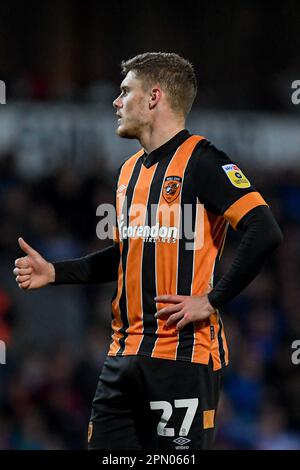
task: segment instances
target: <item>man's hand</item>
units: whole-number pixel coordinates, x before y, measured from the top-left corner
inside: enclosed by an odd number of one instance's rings
[[[48,262],[36,251],[21,238],[19,238],[18,241],[21,249],[25,252],[27,256],[19,258],[15,260],[15,268],[13,272],[16,277],[16,281],[21,289],[36,289],[47,285],[55,280],[55,270],[53,264]]]
[[[167,328],[172,326],[176,322],[176,328],[179,332],[186,324],[193,322],[202,321],[208,318],[211,314],[215,312],[215,309],[209,302],[207,294],[200,296],[165,295],[163,295],[153,298],[158,303],[162,303],[173,304],[160,309],[155,315],[155,317],[161,319],[167,319],[166,324]]]

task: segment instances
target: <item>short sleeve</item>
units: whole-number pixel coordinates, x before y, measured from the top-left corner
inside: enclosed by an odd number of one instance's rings
[[[267,204],[261,195],[250,182],[240,167],[227,156],[224,152],[219,150],[208,141],[204,140],[199,143],[195,149],[194,162],[194,181],[198,198],[208,210],[221,215],[235,228],[244,215],[257,206]]]

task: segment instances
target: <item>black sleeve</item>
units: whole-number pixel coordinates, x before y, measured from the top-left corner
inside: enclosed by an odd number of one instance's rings
[[[243,196],[248,193],[256,191],[255,187],[251,184],[242,171],[224,152],[219,150],[208,141],[204,139],[197,144],[194,151],[194,165],[193,172],[195,185],[199,201],[204,204],[205,208],[213,213],[222,214],[235,202]]]
[[[91,283],[95,282],[100,283],[109,282],[117,280],[120,255],[118,242],[113,245],[100,251],[92,253],[82,258],[74,259],[53,263],[55,270],[55,280],[53,284],[72,284]]]
[[[209,300],[213,307],[218,308],[236,296],[254,279],[261,269],[267,257],[282,241],[282,233],[268,206],[257,206],[246,214],[239,222],[237,228],[243,232],[243,236],[237,250],[236,255],[229,270],[224,274],[215,287],[208,295]]]

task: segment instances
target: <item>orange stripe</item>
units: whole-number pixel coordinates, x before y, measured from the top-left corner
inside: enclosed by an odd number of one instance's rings
[[[213,370],[217,370],[222,367],[220,358],[219,343],[218,334],[219,336],[220,327],[219,322],[220,316],[218,310],[217,312],[210,317],[211,325],[213,325],[215,334],[214,335],[214,339],[211,343],[210,353],[211,353],[213,364]],[[224,359],[226,364],[228,364],[228,350],[226,338],[224,330],[224,326],[222,322],[222,330],[221,335],[223,344],[224,354]]]
[[[156,287],[157,295],[170,294],[177,294],[178,255],[178,238],[175,243],[168,243],[156,242]],[[152,357],[167,357],[171,359],[176,359],[176,355],[178,344],[178,334],[175,326],[167,330],[164,328],[165,320],[157,319],[158,326],[156,332],[158,337],[152,352]],[[185,170],[194,148],[199,141],[204,138],[200,136],[191,136],[178,148],[169,165],[166,171],[164,179],[169,176],[178,176],[183,179]],[[179,197],[172,203],[168,204],[163,197],[163,191],[161,191],[158,213],[158,219],[159,225],[176,226],[179,234],[180,211],[181,191]],[[165,215],[169,212],[171,206],[172,210],[171,218],[168,224],[164,222]],[[161,304],[157,303],[157,310],[163,308],[167,304]]]
[[[143,319],[142,296],[142,269],[143,239],[137,236],[128,240],[129,245],[126,268],[126,282],[127,304],[127,313],[129,326],[126,332],[128,335],[125,341],[125,349],[123,354],[136,354],[139,348],[143,333]],[[129,221],[130,225],[135,226],[145,225],[146,214],[148,197],[152,181],[157,165],[157,164],[148,169],[142,165],[140,174],[135,189],[132,200]],[[137,209],[138,213],[135,213],[135,204]]]
[[[207,337],[207,328],[209,328],[209,320],[205,320],[207,321],[197,322],[194,323],[194,340],[192,358],[192,362],[195,362],[205,364],[209,363],[209,351]],[[195,293],[197,285],[197,281],[195,281],[195,264],[196,266],[196,275],[198,270],[196,259],[196,255],[197,251],[202,249],[204,244],[204,205],[197,200],[195,227],[194,252],[193,267],[193,280],[191,288],[191,295],[196,295]]]
[[[203,413],[203,429],[205,429],[214,428],[215,424],[215,410],[213,409],[209,410],[204,410]]]
[[[117,243],[119,243],[120,239],[119,236],[119,232],[117,226],[113,226],[113,241]]]
[[[212,214],[206,210],[198,202],[197,213],[197,221],[195,239],[195,243],[198,248],[194,254],[194,272],[192,286],[192,295],[202,295],[208,291],[216,258],[223,239],[226,226],[226,221],[219,215]],[[217,343],[216,330],[213,341],[211,338],[210,326],[215,317],[214,313],[206,324],[202,322],[195,323],[194,346],[192,362],[204,363],[208,363],[209,356],[213,349],[217,350]]]
[[[133,172],[135,165],[137,161],[144,151],[141,150],[135,154],[125,162],[121,169],[119,177],[117,186],[116,199],[116,208],[117,218],[120,216],[127,192],[127,188]],[[125,190],[120,191],[123,186]]]
[[[123,335],[119,332],[123,325],[120,312],[119,303],[122,292],[123,284],[122,254],[123,248],[123,243],[121,240],[119,244],[120,248],[120,262],[118,272],[118,281],[117,294],[115,298],[112,303],[112,310],[113,316],[112,327],[113,331],[112,340],[108,355],[115,355],[120,347],[119,341]],[[127,187],[131,177],[135,165],[139,157],[143,154],[143,150],[141,150],[134,155],[125,162],[121,169],[117,186],[116,207],[117,217],[120,215],[125,198],[126,192]],[[118,189],[121,185],[125,185],[124,194],[118,195]]]
[[[122,335],[119,330],[122,328],[122,323],[120,311],[119,307],[119,303],[122,291],[123,281],[123,276],[122,263],[121,259],[123,248],[123,244],[120,244],[121,253],[120,254],[120,260],[118,272],[118,285],[117,294],[115,298],[112,303],[112,311],[114,317],[112,323],[112,331],[113,329],[112,342],[109,351],[109,355],[113,355],[116,354],[120,347],[119,340],[121,339]]]
[[[209,325],[209,330],[210,330],[212,326],[214,330],[214,337],[215,338],[211,339],[211,333],[207,331],[207,335],[210,339],[210,352],[209,350],[213,363],[213,370],[216,370],[221,369],[221,365],[219,347],[219,341],[218,337],[219,329],[219,314],[217,310],[216,312],[212,314],[209,318],[210,326]]]
[[[227,220],[228,220],[232,227],[235,229],[238,223],[243,217],[244,215],[252,209],[257,206],[264,205],[268,205],[263,198],[258,192],[252,192],[246,194],[231,205],[225,212],[223,216]]]
[[[207,321],[199,322],[194,322],[194,331],[195,329],[194,338],[194,344],[192,358],[192,362],[204,364],[208,364],[209,360],[210,352],[210,345],[208,339],[210,337],[210,333],[209,318]]]
[[[192,295],[202,295],[207,291],[212,272],[217,254],[223,237],[226,224],[222,217],[211,213],[204,209],[202,220],[198,220],[196,229],[195,242],[198,247],[202,246],[202,248],[195,250],[194,257],[194,273],[192,285]],[[199,242],[199,239],[204,241],[204,243]]]
[[[213,364],[213,370],[217,370],[221,368],[221,364],[219,348],[219,343],[218,336],[220,327],[219,324],[212,321],[211,326],[215,327],[214,328],[214,338],[211,342],[210,349],[210,353],[212,358]]]
[[[229,225],[229,223],[227,222],[222,239],[221,244],[219,251],[218,260],[220,260],[222,256],[224,250],[226,239],[227,234]]]
[[[229,360],[229,358],[227,342],[224,329],[224,323],[223,326],[221,335],[223,342],[223,347],[225,354],[225,363],[228,364]]]

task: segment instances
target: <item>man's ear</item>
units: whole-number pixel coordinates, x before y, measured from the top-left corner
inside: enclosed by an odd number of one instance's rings
[[[160,88],[158,87],[153,87],[151,90],[149,100],[149,109],[153,109],[157,104],[161,98],[162,94],[162,92]]]

